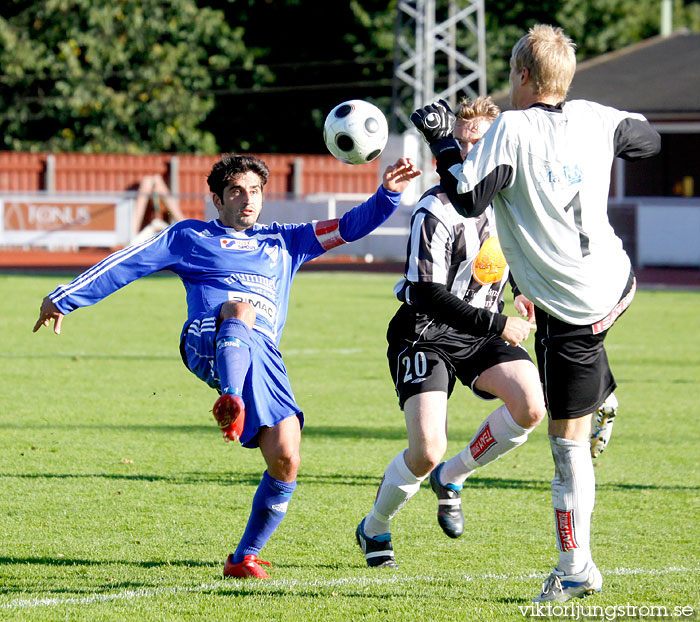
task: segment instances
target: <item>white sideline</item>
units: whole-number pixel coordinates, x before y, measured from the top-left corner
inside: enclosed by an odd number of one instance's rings
[[[86,605],[114,601],[153,597],[163,594],[188,593],[201,593],[218,590],[235,591],[238,582],[223,579],[214,583],[188,587],[170,587],[130,590],[108,594],[98,594],[86,597],[19,599],[0,604],[0,610],[10,610],[69,605]],[[348,577],[331,580],[301,581],[293,580],[272,580],[256,583],[264,593],[266,588],[333,587],[347,585],[359,586],[366,585],[384,585],[408,583],[427,583],[444,581],[445,577],[415,576],[394,576],[380,577]],[[654,576],[676,573],[699,573],[700,568],[669,567],[665,569],[620,568],[602,571],[603,576],[643,575]],[[482,579],[515,580],[544,579],[546,575],[540,572],[533,572],[523,575],[514,575],[490,573],[478,576],[463,575],[457,578],[467,581]],[[246,582],[246,589],[251,588],[250,584]]]

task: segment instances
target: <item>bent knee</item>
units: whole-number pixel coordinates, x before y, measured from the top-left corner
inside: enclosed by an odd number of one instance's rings
[[[234,319],[238,319],[242,321],[250,328],[253,326],[256,316],[255,310],[251,304],[246,302],[228,301],[222,304],[219,315],[221,320]]]
[[[405,455],[406,464],[413,474],[417,477],[425,477],[440,463],[446,450],[446,445],[439,444],[435,444],[429,447],[422,447],[417,450],[408,450]]]
[[[285,453],[280,454],[269,460],[268,465],[268,472],[276,479],[284,481],[291,481],[296,479],[300,464],[300,454],[296,452]]]
[[[544,402],[537,401],[535,402],[525,402],[512,409],[508,407],[516,423],[522,427],[529,429],[536,427],[545,417],[547,412]]]

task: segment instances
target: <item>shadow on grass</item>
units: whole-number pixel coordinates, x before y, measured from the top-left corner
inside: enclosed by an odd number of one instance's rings
[[[508,478],[485,477],[476,475],[467,481],[464,488],[489,489],[538,489],[546,492],[550,492],[550,480],[546,478],[539,480]],[[343,485],[364,485],[377,486],[383,474],[370,475],[337,473],[338,474],[318,474],[304,473],[299,476],[299,483]],[[700,491],[700,486],[636,484],[632,483],[620,483],[609,482],[596,485],[599,490],[634,491],[647,490],[668,491]]]
[[[162,482],[175,485],[214,484],[225,486],[234,485],[258,486],[262,475],[262,470],[240,472],[234,470],[230,472],[201,472],[175,473],[171,475],[114,473],[0,473],[0,478],[45,480],[98,479],[139,482]],[[307,473],[301,472],[298,479],[300,485],[363,486],[377,487],[382,474],[334,473]],[[468,487],[474,489],[500,489],[539,490],[549,493],[550,483],[548,479],[537,480],[508,478],[495,478],[474,476],[467,483]],[[596,485],[598,490],[609,490],[625,492],[636,491],[700,491],[700,486],[639,484],[609,482]]]
[[[169,434],[176,433],[202,433],[211,434],[212,430],[216,431],[215,424],[212,418],[212,424],[173,425],[166,422],[162,424],[143,424],[135,423],[127,424],[96,422],[92,423],[52,423],[51,430],[101,430],[147,432],[165,433]],[[332,439],[345,438],[356,441],[363,440],[405,440],[406,432],[403,427],[389,428],[372,428],[356,426],[315,426],[311,424],[303,426],[303,437],[312,438],[328,438]],[[0,423],[0,429],[25,430],[27,426],[26,422],[17,420],[18,421],[4,422]]]
[[[504,478],[492,478],[475,476],[466,482],[465,489],[467,487],[486,489],[505,489],[509,488],[518,489],[541,489],[548,492],[550,489],[550,482],[548,479],[538,480],[531,480]],[[609,482],[595,485],[597,490],[632,491],[650,490],[663,491],[696,491],[700,490],[700,486],[668,485],[661,485]]]
[[[308,437],[331,438],[345,438],[353,440],[367,439],[388,440],[406,440],[406,431],[401,419],[401,425],[396,427],[388,428],[384,428],[353,426],[315,426],[311,424],[305,426],[303,432],[303,436]]]
[[[258,485],[262,476],[262,470],[253,472],[209,473],[181,473],[170,475],[146,474],[89,473],[74,474],[68,473],[25,473],[16,474],[0,473],[0,479],[5,478],[46,480],[57,479],[101,479],[122,481],[145,482],[162,482],[179,485],[204,484],[237,485]]]
[[[103,568],[107,572],[114,567],[124,566],[147,569],[172,567],[177,568],[210,568],[219,579],[222,565],[220,561],[207,562],[199,560],[173,560],[151,561],[105,560],[62,557],[47,557],[0,557],[0,569],[4,569],[5,580],[0,587],[0,594],[22,593],[26,595],[28,590],[26,583],[22,582],[15,586],[9,584],[7,580],[8,567],[29,565],[51,567],[67,567],[79,569],[89,567]],[[140,581],[102,581],[95,585],[90,587],[77,588],[73,586],[67,587],[56,587],[40,590],[45,594],[68,594],[77,598],[84,597],[88,598],[100,595],[109,595],[118,590],[150,590],[159,589],[156,584]],[[34,597],[40,601],[41,597]]]
[[[215,561],[206,562],[201,560],[155,560],[141,561],[117,560],[104,560],[64,557],[49,557],[45,556],[37,557],[18,557],[0,556],[0,566],[7,565],[36,565],[59,566],[98,566],[123,565],[143,568],[176,567],[217,567],[221,566],[221,562]]]
[[[115,424],[111,423],[57,424],[51,423],[51,430],[69,433],[73,430],[78,431],[106,431],[110,433],[127,433],[167,435],[171,436],[175,434],[188,435],[195,435],[199,437],[209,437],[214,433],[216,439],[219,432],[212,417],[212,425],[195,424],[191,425],[171,425],[165,423],[161,425],[151,424]],[[18,421],[9,423],[0,423],[0,429],[27,431],[27,423]]]
[[[213,418],[211,425],[197,424],[188,425],[156,424],[151,423],[145,424],[134,423],[126,424],[97,422],[93,423],[52,423],[51,430],[100,430],[166,433],[209,434],[217,430]],[[348,426],[315,426],[311,425],[305,425],[302,433],[304,437],[319,438],[345,438],[356,441],[363,440],[405,440],[406,433],[404,428],[368,428]],[[0,422],[0,429],[21,430],[26,430],[27,426],[26,421]]]
[[[229,485],[241,485],[258,486],[262,476],[262,470],[245,472],[213,473],[196,472],[169,475],[149,474],[88,473],[75,474],[67,473],[0,473],[0,479],[5,478],[37,480],[101,479],[121,481],[144,482],[161,482],[177,485],[208,484]],[[376,487],[381,480],[381,475],[342,474],[300,475],[299,480],[300,484],[369,486]]]
[[[221,587],[208,591],[208,593],[224,596],[249,596],[280,597],[311,598],[328,597],[321,587],[315,590],[307,588],[300,588],[296,586],[288,588],[271,587],[257,583],[253,584],[249,581],[245,586],[238,582],[232,584],[231,588]],[[335,598],[346,599],[360,599],[364,602],[375,602],[393,601],[402,597],[409,599],[414,597],[397,587],[396,589],[379,594],[366,591],[358,592],[345,592],[333,595]],[[339,616],[339,620],[346,619]]]
[[[106,572],[112,567],[125,566],[145,569],[173,567],[178,568],[212,568],[219,576],[221,565],[221,561],[207,562],[199,560],[150,560],[142,561],[118,560],[104,560],[64,557],[0,557],[0,569],[4,569],[5,580],[0,588],[0,594],[27,593],[27,585],[23,582],[15,586],[10,585],[7,580],[8,567],[13,566],[68,567],[78,569],[88,567],[95,567],[104,568]],[[98,585],[83,588],[69,587],[56,587],[46,590],[42,589],[42,593],[55,594],[69,594],[76,597],[88,597],[103,594],[109,594],[117,590],[144,590],[155,589],[156,585],[146,582],[117,581],[113,582],[102,582]]]
[[[479,599],[486,605],[489,606],[493,605],[494,602],[509,605],[532,605],[532,596],[528,597],[511,597],[489,598],[483,598]],[[536,607],[534,611],[537,611]],[[571,611],[571,604],[570,609]]]

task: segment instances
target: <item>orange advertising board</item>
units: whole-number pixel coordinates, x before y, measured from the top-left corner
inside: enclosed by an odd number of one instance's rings
[[[132,236],[131,224],[134,202],[134,194],[79,195],[75,193],[61,193],[10,194],[4,195],[0,193],[0,245],[12,245],[54,247],[64,246],[75,247],[109,247],[129,244]]]
[[[84,231],[114,231],[116,224],[116,203],[108,203],[74,202],[68,203],[48,202],[6,201],[5,206],[3,223],[5,231],[48,231],[61,230]]]

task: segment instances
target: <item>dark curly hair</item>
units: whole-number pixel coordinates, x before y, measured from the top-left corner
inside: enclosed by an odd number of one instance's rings
[[[236,155],[228,154],[223,156],[221,160],[215,163],[207,179],[208,184],[211,192],[217,194],[223,201],[223,191],[233,177],[241,173],[252,172],[258,175],[264,188],[269,176],[269,168],[263,161],[253,156],[245,155]]]

